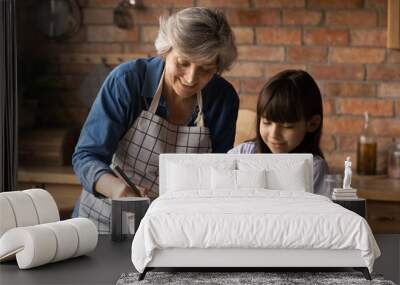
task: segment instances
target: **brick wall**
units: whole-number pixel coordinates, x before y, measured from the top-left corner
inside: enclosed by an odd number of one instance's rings
[[[377,138],[379,151],[378,168],[381,173],[385,171],[386,159],[385,150],[393,137],[400,137],[400,51],[386,49],[386,20],[387,2],[382,0],[233,0],[229,1],[217,0],[157,0],[143,1],[146,6],[146,10],[131,10],[135,26],[129,30],[121,30],[113,26],[112,12],[116,5],[117,0],[81,0],[84,26],[76,36],[64,42],[45,42],[46,54],[81,53],[134,53],[139,52],[154,53],[153,43],[158,29],[158,17],[188,6],[201,6],[218,7],[224,10],[236,35],[239,51],[239,61],[225,76],[234,85],[240,96],[256,95],[267,79],[278,71],[289,68],[299,68],[307,70],[317,81],[323,93],[325,117],[325,121],[322,145],[328,161],[333,168],[342,169],[344,158],[349,155],[355,160],[356,142],[363,126],[363,112],[368,111],[372,116],[372,128]],[[80,124],[88,111],[79,105],[75,92],[85,74],[92,68],[94,64],[69,62],[52,66],[52,72],[61,79],[67,89],[71,91],[68,98],[62,98],[75,124]]]

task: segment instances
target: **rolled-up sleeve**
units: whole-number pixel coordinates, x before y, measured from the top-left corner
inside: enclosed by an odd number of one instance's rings
[[[111,172],[109,167],[113,155],[118,145],[119,141],[129,127],[130,106],[135,103],[132,95],[127,86],[118,82],[121,78],[112,73],[106,79],[95,100],[82,129],[81,133],[72,158],[73,168],[85,190],[94,193],[94,184],[104,172]]]

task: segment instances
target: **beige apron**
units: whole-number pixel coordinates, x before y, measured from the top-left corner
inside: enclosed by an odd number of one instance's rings
[[[211,143],[210,132],[208,128],[204,126],[204,122],[202,108],[202,96],[200,91],[196,94],[199,111],[196,120],[196,126],[191,127],[187,126],[180,126],[169,123],[166,119],[162,118],[155,114],[160,100],[164,78],[164,71],[148,111],[142,111],[140,115],[136,120],[133,125],[126,133],[119,143],[112,160],[112,164],[120,166],[132,183],[146,188],[150,190],[149,197],[154,198],[158,196],[158,178],[159,154],[164,153],[204,153],[211,152]],[[110,233],[111,203],[111,199],[101,199],[97,198],[86,190],[82,191],[79,212],[79,216],[91,219],[97,226],[100,233]]]

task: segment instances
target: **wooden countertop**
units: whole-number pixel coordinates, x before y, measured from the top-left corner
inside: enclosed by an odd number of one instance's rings
[[[21,190],[31,188],[43,188],[51,194],[55,200],[59,210],[61,219],[69,219],[76,202],[81,192],[82,188],[77,177],[73,171],[72,166],[54,167],[23,166],[18,168],[18,188]]]
[[[22,182],[51,183],[55,183],[70,184],[79,185],[80,183],[71,166],[53,167],[38,167],[34,166],[32,167],[19,167],[18,172],[18,181]]]
[[[389,178],[385,175],[376,175],[372,176],[354,176],[352,184],[355,189],[356,187],[358,197],[368,199],[366,200],[389,201],[396,202],[400,202],[400,179]]]

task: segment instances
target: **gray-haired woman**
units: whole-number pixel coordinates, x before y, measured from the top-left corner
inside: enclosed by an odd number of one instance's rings
[[[139,59],[119,65],[110,74],[102,86],[83,127],[73,158],[74,170],[79,177],[84,189],[72,215],[87,217],[94,221],[98,227],[100,233],[108,233],[110,229],[110,198],[134,196],[132,189],[111,171],[110,164],[118,165],[134,185],[140,189],[141,195],[153,198],[158,196],[158,157],[160,153],[179,153],[226,152],[233,146],[239,101],[238,96],[231,84],[219,75],[231,66],[237,56],[234,36],[224,15],[220,12],[204,8],[194,7],[182,10],[167,18],[161,18],[159,33],[155,43],[159,56],[146,59]]]

